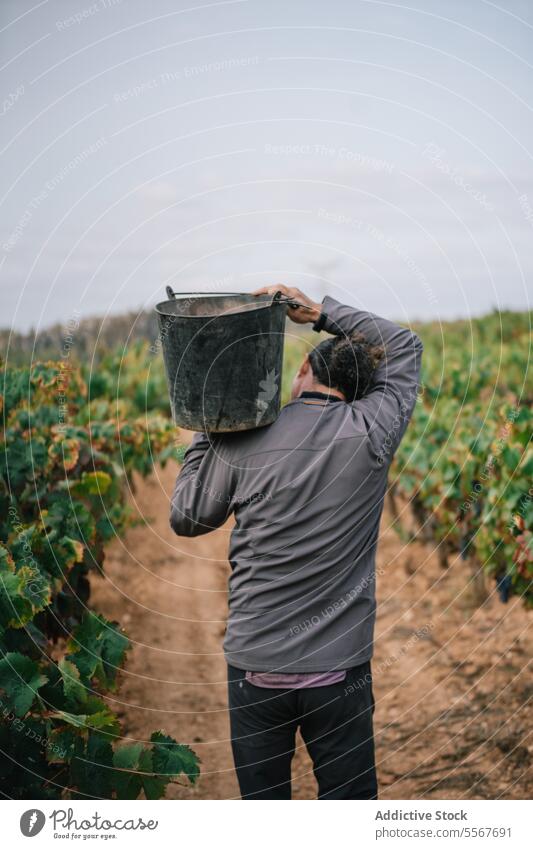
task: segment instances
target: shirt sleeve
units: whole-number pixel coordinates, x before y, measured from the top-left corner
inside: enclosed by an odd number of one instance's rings
[[[185,455],[182,468],[177,478],[171,501],[170,524],[176,535],[191,537],[205,534],[223,524],[234,508],[234,474],[231,465],[223,459],[217,449],[218,445],[216,439],[212,441],[205,433],[195,434],[192,442]]]
[[[363,419],[372,445],[380,463],[390,462],[405,432],[416,402],[418,392],[423,346],[417,334],[375,314],[343,305],[327,295],[323,301],[321,328],[334,335],[348,335],[355,331],[361,332],[370,344],[382,346],[386,354],[375,370],[371,387],[364,397],[352,403]]]

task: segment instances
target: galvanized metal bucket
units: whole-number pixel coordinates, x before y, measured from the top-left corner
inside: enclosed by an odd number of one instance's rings
[[[284,332],[287,303],[280,294],[257,296],[233,293],[214,294],[200,293],[175,293],[167,286],[168,300],[157,304],[156,309],[169,391],[172,416],[176,424],[193,431],[220,432],[240,431],[268,425],[276,419],[280,411]]]

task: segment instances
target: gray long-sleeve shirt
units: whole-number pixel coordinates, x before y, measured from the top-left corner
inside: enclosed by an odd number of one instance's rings
[[[406,428],[416,401],[423,345],[416,334],[374,314],[348,307],[327,296],[323,301],[324,331],[338,335],[360,330],[371,344],[384,345],[387,354],[375,371],[372,387],[364,398],[351,403],[302,396],[284,406],[274,424],[246,432],[212,435],[196,434],[184,460],[172,498],[170,523],[176,534],[187,536],[203,534],[221,525],[232,512],[236,515],[230,543],[229,618],[223,647],[227,662],[238,668],[257,671],[310,672],[343,669],[363,663],[371,657],[375,616],[375,555],[389,465]]]

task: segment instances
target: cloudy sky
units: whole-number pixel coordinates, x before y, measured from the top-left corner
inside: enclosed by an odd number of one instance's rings
[[[2,0],[0,11],[2,83],[1,140],[0,325],[25,330],[82,315],[100,315],[151,306],[163,298],[166,284],[180,291],[213,290],[245,291],[269,282],[289,282],[320,298],[324,293],[397,319],[441,318],[478,315],[495,307],[528,308],[532,274],[533,210],[533,65],[531,59],[533,7],[527,0],[507,0],[501,5],[486,1],[426,0],[407,5],[373,0],[236,0],[208,3],[201,0],[43,0]]]

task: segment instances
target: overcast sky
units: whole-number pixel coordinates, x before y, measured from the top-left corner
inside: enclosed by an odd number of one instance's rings
[[[205,289],[244,291],[270,282],[292,282],[317,297],[326,294],[398,319],[474,316],[496,307],[527,308],[531,291],[533,227],[533,5],[525,0],[507,0],[503,3],[426,0],[409,4],[353,0],[233,0],[226,2],[115,0],[2,0],[0,7],[2,84],[1,131],[1,326],[41,327],[73,317],[145,308],[163,299],[167,283],[182,291]]]

